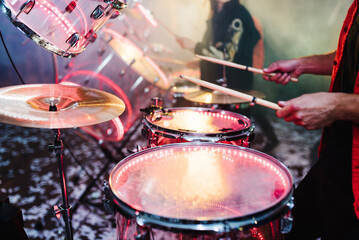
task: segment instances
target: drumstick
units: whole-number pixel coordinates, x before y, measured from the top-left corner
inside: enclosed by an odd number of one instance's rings
[[[219,64],[236,68],[243,70],[249,71],[255,73],[261,74],[263,75],[274,76],[277,74],[275,73],[266,73],[261,69],[255,68],[248,66],[243,65],[234,63],[231,62],[218,59],[205,56],[197,55],[195,56],[199,58],[201,58],[200,59],[215,63]],[[296,82],[298,82],[298,79],[293,77],[292,76],[291,81]]]
[[[180,78],[185,79],[192,82],[205,87],[233,96],[239,98],[243,99],[249,102],[251,102],[276,110],[280,110],[281,108],[278,104],[265,100],[237,91],[217,85],[203,80],[197,79],[182,75],[180,75]]]
[[[158,61],[164,62],[171,63],[179,65],[186,65],[186,62],[180,60],[165,58],[163,58],[155,56],[150,56],[150,58],[151,58]]]

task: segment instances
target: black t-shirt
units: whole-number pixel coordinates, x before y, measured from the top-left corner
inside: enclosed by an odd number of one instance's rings
[[[352,148],[352,122],[348,121],[336,121],[330,126],[328,131],[329,137],[321,156],[326,158],[325,165],[328,171],[337,178],[336,180],[340,182],[344,182],[346,186],[351,187],[351,170]],[[343,50],[343,55],[333,88],[333,92],[353,93],[355,81],[358,73],[359,65],[359,14],[357,12],[352,26],[349,31],[347,40]]]
[[[248,10],[236,0],[232,0],[224,5],[222,11],[213,15],[213,16],[207,23],[207,30],[203,39],[203,41],[196,46],[195,53],[202,55],[203,48],[207,49],[219,42],[223,43],[222,47],[216,47],[220,51],[224,51],[224,47],[228,43],[232,41],[235,33],[233,29],[234,20],[239,20],[241,27],[243,27],[243,32],[238,43],[234,57],[233,62],[248,66],[252,66],[253,58],[253,51],[256,44],[260,38],[260,35]],[[225,76],[227,79],[228,87],[233,89],[248,90],[252,90],[253,80],[253,73],[246,71],[220,65],[205,61],[200,61],[201,79],[214,83],[224,76],[223,70],[225,69]]]

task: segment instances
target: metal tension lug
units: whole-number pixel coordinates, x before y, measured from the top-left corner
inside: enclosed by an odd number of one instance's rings
[[[290,201],[287,203],[288,211],[286,214],[281,217],[281,221],[280,223],[281,225],[280,230],[281,228],[281,233],[285,234],[290,232],[292,228],[293,222],[292,210],[294,206],[294,198],[292,197]]]
[[[104,6],[98,5],[93,11],[90,16],[93,19],[97,20],[101,18],[104,14],[104,9],[106,8],[102,7]]]
[[[127,7],[127,4],[118,0],[104,0],[105,3],[110,4],[111,4],[113,8],[119,11]]]
[[[80,38],[80,37],[79,33],[75,32],[77,33],[73,33],[66,41],[66,44],[67,42],[70,46],[71,47],[77,46],[76,45],[78,42]]]
[[[107,181],[104,181],[103,185],[103,189],[102,189],[106,196],[102,200],[103,205],[105,210],[108,214],[112,214],[112,216],[115,212],[115,209],[113,203],[110,199],[107,198],[109,194],[110,189],[109,185]]]
[[[92,28],[85,36],[85,38],[88,42],[92,43],[96,41],[95,40],[97,39],[97,34],[93,32]]]
[[[24,12],[24,13],[29,14],[35,4],[35,0],[28,0],[23,4],[22,4],[20,8],[20,12],[16,15],[12,22],[16,21],[20,14]]]

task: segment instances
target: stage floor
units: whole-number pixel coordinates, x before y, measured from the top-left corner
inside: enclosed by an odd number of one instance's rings
[[[61,192],[57,161],[54,153],[49,153],[47,149],[49,143],[54,141],[53,130],[45,129],[26,128],[5,124],[0,124],[0,192],[1,199],[8,197],[11,203],[22,210],[26,232],[30,239],[63,239],[65,234],[62,219],[58,220],[54,215],[52,210],[54,205],[61,204]],[[69,202],[74,209],[72,224],[73,224],[74,239],[116,239],[116,229],[114,217],[106,213],[102,205],[103,194],[102,189],[103,181],[108,179],[111,170],[118,161],[129,155],[127,148],[131,148],[137,145],[146,146],[146,140],[141,135],[141,124],[139,124],[132,134],[128,142],[105,143],[101,144],[87,135],[80,129],[62,129],[62,136],[65,146],[65,163]],[[268,117],[274,127],[280,143],[272,152],[268,153],[286,165],[289,169],[293,176],[295,184],[299,182],[316,159],[316,149],[322,131],[309,131],[277,118],[273,115]],[[256,135],[251,148],[261,151],[268,140],[261,130],[257,125],[254,131]],[[85,189],[90,190],[84,195]]]

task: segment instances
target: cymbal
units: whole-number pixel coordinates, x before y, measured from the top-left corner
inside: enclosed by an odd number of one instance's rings
[[[27,84],[25,85],[19,85],[0,88],[0,122],[26,127],[59,129],[86,126],[101,123],[115,118],[124,112],[125,108],[125,104],[122,100],[115,96],[106,92],[95,89],[76,86],[72,86],[59,84]],[[50,106],[55,104],[57,111],[49,111]]]
[[[248,102],[248,101],[228,95],[218,91],[209,91],[199,90],[201,91],[185,94],[184,97],[185,99],[194,102],[210,104],[229,104],[244,103]],[[264,94],[257,91],[252,90],[247,92],[246,93],[255,97],[261,98],[265,98]]]
[[[160,88],[165,89],[169,89],[169,83],[167,77],[155,63],[152,59],[145,55],[145,53],[133,43],[129,40],[123,36],[109,28],[106,28],[102,30],[105,34],[105,38],[109,45],[125,63],[145,79]]]

